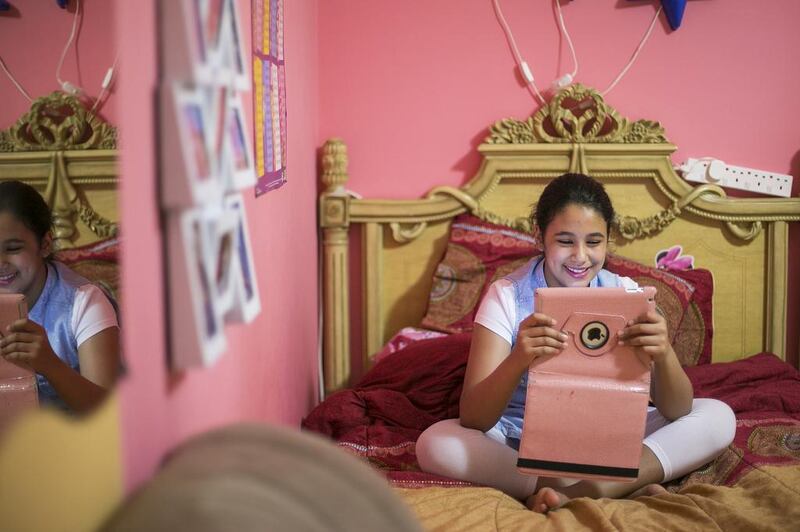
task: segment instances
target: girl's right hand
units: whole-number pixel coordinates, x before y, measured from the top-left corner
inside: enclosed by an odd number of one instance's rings
[[[514,347],[509,356],[517,362],[520,368],[527,369],[534,360],[539,357],[559,354],[566,346],[567,335],[554,328],[556,320],[544,314],[534,313],[521,322]]]
[[[0,341],[0,356],[13,363],[25,368],[29,368],[37,373],[47,376],[49,368],[54,364],[59,364],[60,360],[51,347],[45,330],[38,324],[28,319],[20,319],[11,324],[4,333],[4,337]]]

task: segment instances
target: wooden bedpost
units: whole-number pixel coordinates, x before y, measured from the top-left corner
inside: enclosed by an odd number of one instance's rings
[[[345,190],[344,186],[348,178],[347,169],[348,162],[346,145],[339,139],[334,138],[327,141],[323,147],[321,179],[326,188],[320,196],[319,211],[320,225],[322,230],[323,278],[323,343],[322,347],[324,390],[326,395],[347,385],[350,375],[349,304],[348,232],[350,223],[349,213],[350,199]]]

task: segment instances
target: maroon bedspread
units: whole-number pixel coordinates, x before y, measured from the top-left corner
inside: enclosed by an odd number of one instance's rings
[[[380,361],[353,388],[338,392],[328,397],[305,418],[302,425],[305,429],[325,434],[356,453],[369,459],[374,465],[387,470],[418,470],[414,454],[414,443],[421,432],[436,421],[458,417],[458,405],[471,335],[466,333],[416,342]]]
[[[414,343],[378,363],[353,388],[333,394],[315,408],[303,422],[304,428],[327,436],[384,471],[394,483],[406,486],[435,484],[444,485],[464,484],[420,472],[414,455],[414,443],[421,432],[435,421],[458,417],[458,404],[470,342],[470,334],[459,334]],[[737,431],[735,441],[723,455],[709,465],[674,484],[674,488],[690,483],[705,482],[730,485],[746,471],[761,464],[800,463],[800,372],[771,354],[763,353],[735,362],[705,365],[686,368],[694,387],[696,397],[712,397],[728,403],[737,414]]]

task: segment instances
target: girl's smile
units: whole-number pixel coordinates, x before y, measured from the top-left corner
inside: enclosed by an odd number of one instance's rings
[[[15,273],[11,273],[7,274],[0,274],[0,288],[4,288],[9,286],[17,276],[17,274]]]
[[[600,213],[594,209],[583,205],[569,204],[555,215],[545,230],[544,241],[545,266],[544,271],[545,279],[549,287],[586,287],[602,268],[605,261],[607,245],[607,223]]]
[[[7,212],[0,212],[0,292],[7,293],[20,293],[26,296],[29,308],[33,306],[41,293],[47,277],[45,258],[49,253],[49,236],[40,242],[34,233],[12,214]]]

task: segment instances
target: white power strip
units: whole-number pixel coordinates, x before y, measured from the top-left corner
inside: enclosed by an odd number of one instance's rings
[[[717,159],[694,159],[690,158],[682,165],[677,168],[686,180],[691,182],[716,184],[721,186],[771,195],[785,197],[790,197],[792,188],[793,176],[784,174],[767,172],[750,168],[728,165]]]

